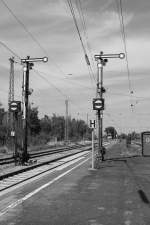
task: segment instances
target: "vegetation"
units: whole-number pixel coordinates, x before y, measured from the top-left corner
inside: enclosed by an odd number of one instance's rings
[[[51,140],[64,141],[65,135],[65,120],[64,116],[61,116],[54,114],[50,117],[46,114],[43,118],[39,119],[38,114],[38,108],[36,107],[32,107],[34,108],[29,108],[29,116],[28,120],[29,134],[29,145],[41,145],[45,144]],[[80,120],[72,119],[69,116],[68,121],[68,139],[71,141],[79,141],[85,139],[90,139],[91,137],[91,131],[88,127],[84,120]],[[9,130],[7,126],[6,120],[7,116],[7,112],[5,112],[3,108],[0,111],[0,144],[3,145],[6,143],[7,139],[10,134]]]
[[[65,117],[63,116],[58,115],[54,114],[50,117],[46,114],[43,118],[39,119],[38,112],[38,108],[36,107],[32,107],[34,108],[29,108],[29,117],[28,122],[29,132],[29,145],[43,145],[49,142],[50,141],[64,141],[65,137]],[[68,138],[69,140],[74,142],[79,141],[84,139],[89,140],[91,139],[91,130],[84,121],[69,117],[68,120]],[[7,124],[7,113],[4,109],[0,103],[0,145],[2,146],[8,143],[8,138],[10,135],[10,130]],[[128,134],[121,133],[123,134],[118,135],[119,138],[122,138],[127,139],[130,135],[131,140],[135,140],[140,138],[140,134],[135,132]],[[117,132],[115,128],[111,126],[105,128],[106,136],[111,136],[112,138],[113,139],[117,137]],[[20,132],[20,130],[18,136],[21,141],[21,139],[22,132]]]
[[[117,132],[115,128],[111,126],[110,127],[106,127],[105,130],[107,136],[109,136],[109,134],[112,138],[113,139],[117,137]]]

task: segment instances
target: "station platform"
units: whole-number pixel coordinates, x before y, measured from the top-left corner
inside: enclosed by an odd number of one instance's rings
[[[91,167],[91,160],[90,155],[85,157],[80,161],[74,164],[64,168],[59,168],[54,173],[23,188],[11,194],[10,199],[14,198],[17,199],[15,207],[12,207],[4,216],[0,217],[0,224],[27,225],[109,225],[149,225],[150,223],[150,169],[150,157],[142,157],[140,149],[135,146],[128,148],[122,143],[117,143],[107,150],[105,157],[105,161],[99,163],[99,168],[92,170]],[[1,204],[5,202],[5,198],[0,199]],[[7,195],[7,202],[9,197]]]

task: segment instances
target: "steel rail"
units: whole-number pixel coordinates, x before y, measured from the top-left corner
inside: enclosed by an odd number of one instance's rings
[[[54,159],[48,159],[44,162],[39,163],[35,165],[32,165],[28,167],[20,169],[16,171],[11,172],[0,176],[0,184],[7,182],[7,181],[15,176],[15,183],[11,183],[7,185],[8,186],[1,188],[0,186],[0,192],[4,191],[5,190],[10,188],[11,187],[30,179],[44,173],[57,167],[61,165],[56,165],[53,167],[47,168],[49,169],[45,169],[41,172],[37,172],[37,173],[33,175],[32,172],[30,177],[29,178],[28,176],[19,181],[19,176],[17,180],[16,178],[17,178],[16,176],[24,173],[28,171],[31,171],[39,167],[41,167],[47,165],[51,163],[53,163],[66,158],[72,156],[73,156],[85,151],[85,152],[91,150],[91,147],[89,147],[85,146],[87,147],[82,147],[82,149],[81,149],[76,152],[67,154],[68,155],[59,156]],[[70,160],[66,162],[66,161],[61,164],[62,165],[70,161],[72,161],[75,159],[70,159]],[[80,157],[82,156],[77,156],[77,158]]]
[[[31,159],[34,158],[40,157],[53,154],[62,152],[67,151],[72,149],[76,149],[76,148],[84,146],[85,145],[78,144],[76,145],[70,146],[60,147],[62,148],[52,149],[48,150],[49,148],[48,149],[44,151],[32,152],[29,153]],[[0,165],[4,165],[14,163],[15,161],[14,157],[12,155],[11,157],[1,158],[0,159]]]

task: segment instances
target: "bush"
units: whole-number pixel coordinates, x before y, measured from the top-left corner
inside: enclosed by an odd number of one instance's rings
[[[35,146],[38,145],[43,145],[47,144],[50,140],[50,139],[49,135],[42,133],[41,133],[38,135],[29,137],[29,145]]]

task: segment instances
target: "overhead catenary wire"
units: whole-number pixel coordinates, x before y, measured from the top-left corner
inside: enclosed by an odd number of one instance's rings
[[[93,91],[93,88],[85,85],[78,81],[69,79],[66,77],[65,81],[64,78],[60,77],[59,80],[61,80],[66,83],[67,82],[72,84],[72,85],[76,84],[77,86],[83,88],[81,89],[85,88],[87,91],[87,89]],[[49,73],[45,72],[44,72],[40,70],[37,71],[40,73],[48,76],[49,75],[52,77],[57,77],[53,74],[48,72]]]
[[[20,25],[31,38],[39,47],[51,60],[55,65],[57,68],[58,70],[59,68],[60,73],[65,75],[64,73],[58,64],[54,62],[52,58],[49,56],[47,52],[40,43],[35,37],[29,30],[26,26],[16,15],[13,11],[6,3],[4,0],[1,0],[1,1],[3,4],[7,9],[10,13]],[[85,58],[87,62],[88,63],[90,64],[87,54],[85,54]],[[92,78],[91,79],[92,81]]]
[[[127,69],[128,78],[129,86],[130,93],[132,94],[133,90],[132,89],[131,80],[130,75],[131,77],[129,67],[128,54],[127,50],[126,37],[125,27],[124,22],[123,9],[122,4],[122,0],[119,0],[119,6],[118,4],[118,0],[116,0],[117,5],[118,9],[118,12],[120,24],[121,29],[122,37],[123,40],[125,53],[126,57],[125,57]]]
[[[71,101],[72,103],[76,108],[80,109],[80,111],[84,110],[79,106],[68,96],[61,91],[62,90],[57,87],[55,86],[57,85],[55,85],[44,76],[42,76],[46,74],[45,73],[34,69],[33,70],[36,74],[37,75],[42,78],[42,79],[46,81],[46,83],[50,84],[49,85],[54,87],[59,93],[60,95],[61,93],[61,96],[65,97],[62,99],[68,99],[70,103]]]
[[[4,0],[1,0],[1,1],[3,4],[7,9],[10,13],[21,26],[31,38],[39,47],[47,56],[48,54],[47,52],[40,43],[28,29],[24,23],[20,20],[12,10],[6,3]],[[62,75],[63,73],[64,75],[64,73],[58,65],[59,64],[57,64],[54,62],[53,62],[57,68],[58,68]],[[87,60],[88,62],[88,57],[86,53],[85,56],[85,57]],[[17,56],[13,51],[12,53]],[[53,61],[52,58],[51,61]]]
[[[61,74],[65,74],[58,64],[53,60],[51,56],[49,56],[48,52],[46,50],[41,44],[38,40],[36,37],[35,39],[35,37],[27,27],[12,10],[4,0],[1,0],[1,1],[3,4],[7,9],[10,13],[20,25],[24,30],[30,37],[39,47],[43,52],[45,54],[51,59],[51,61],[59,71]]]
[[[89,53],[90,55],[91,60],[93,65],[95,65],[93,61],[93,59],[91,49],[89,42],[88,34],[87,32],[87,28],[85,20],[85,16],[84,15],[82,6],[81,1],[82,0],[76,0],[76,7],[78,11],[82,27],[84,36],[85,38],[86,45]],[[90,70],[90,71],[95,81],[96,81],[96,79],[93,72],[90,61],[89,64],[88,63]],[[87,57],[87,56],[88,55],[84,56]]]
[[[67,99],[71,98],[65,94],[57,87],[44,76],[43,76],[41,71],[39,72],[38,70],[34,69],[33,70],[35,73],[37,75],[42,78],[42,79],[46,81],[46,83],[50,84],[49,85],[54,87],[61,95],[62,96],[66,99]]]
[[[85,59],[87,66],[90,66],[90,62],[88,56],[88,54],[87,54],[85,46],[80,32],[76,18],[76,17],[73,5],[71,1],[72,0],[67,0],[67,2],[69,6],[70,11],[73,18],[74,23],[78,34],[81,45],[84,53]],[[92,75],[90,71],[89,72],[89,73],[91,81],[95,80],[94,81],[95,84],[96,80],[92,72]]]
[[[51,82],[41,74],[42,73],[38,71],[34,69],[33,69],[38,76],[42,78],[42,79],[46,81],[46,83],[50,84],[49,85],[54,87],[59,93],[60,94],[64,96],[64,99],[70,99],[68,100],[72,101],[69,96],[65,95],[60,89],[56,87],[57,86],[51,83],[53,82]],[[7,45],[3,42],[0,41],[0,44],[12,54],[14,55],[12,56],[15,56],[19,59],[21,60],[21,57]],[[15,60],[14,61],[14,62],[22,66],[21,62],[19,62]],[[77,107],[79,108],[77,109],[83,110],[75,104],[76,103],[72,103]]]
[[[130,95],[125,93],[118,92],[114,92],[110,91],[107,90],[106,95],[108,94],[112,95],[125,96],[130,97]],[[145,100],[149,101],[150,99],[150,97],[137,96],[133,95],[134,99],[135,97],[135,102],[136,100],[141,101],[147,101]]]
[[[67,0],[71,13],[74,21],[75,27],[76,25],[76,29],[78,33],[78,34],[82,47],[84,53],[86,56],[86,50],[83,42],[82,37],[80,33],[80,32],[77,22],[74,10],[71,0]]]
[[[128,82],[129,87],[130,99],[130,106],[133,107],[132,98],[133,91],[131,83],[131,78],[129,66],[128,53],[127,49],[126,36],[124,21],[123,10],[122,4],[122,0],[116,0],[118,14],[120,25],[120,26],[122,37],[124,48],[125,53],[126,57],[125,56],[127,70]]]
[[[11,54],[19,59],[21,59],[19,55],[8,46],[7,44],[2,41],[0,41],[0,45],[1,45],[11,53]]]

